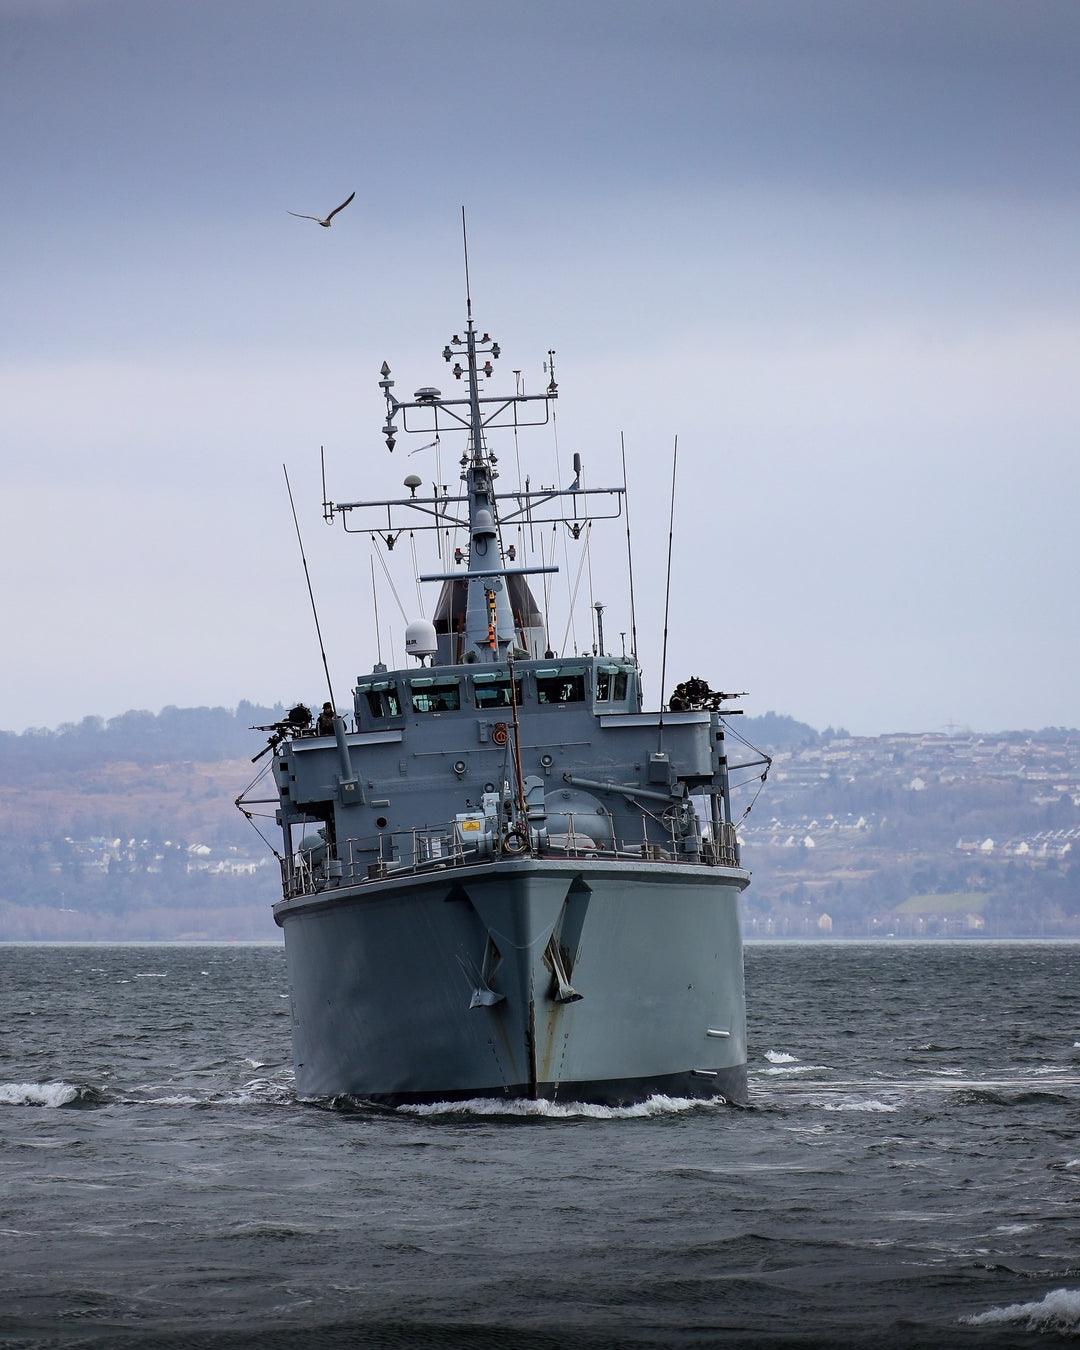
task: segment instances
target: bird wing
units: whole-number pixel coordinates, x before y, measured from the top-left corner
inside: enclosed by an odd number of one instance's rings
[[[320,218],[309,215],[287,211],[288,214],[291,214],[298,218],[302,218],[315,220],[321,223],[323,223]]]
[[[356,194],[354,189],[352,194],[340,205],[330,212],[326,219],[328,221],[351,202],[354,198]]]

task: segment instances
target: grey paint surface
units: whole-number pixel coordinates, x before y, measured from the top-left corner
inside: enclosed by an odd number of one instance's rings
[[[593,1096],[634,1100],[679,1079],[684,1093],[741,1097],[746,1058],[742,958],[736,903],[748,876],[735,869],[527,859],[451,871],[281,903],[276,912],[285,933],[292,996],[298,1091],[311,1097],[344,1093],[381,1100],[436,1100],[466,1095],[578,1095],[585,1084]],[[579,999],[560,1003],[547,947],[553,936],[564,941],[566,972]],[[500,1000],[487,1006],[473,998],[481,979]]]

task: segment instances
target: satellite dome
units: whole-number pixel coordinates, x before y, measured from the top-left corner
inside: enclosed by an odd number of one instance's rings
[[[424,618],[414,621],[407,626],[405,637],[405,646],[406,654],[421,659],[437,654],[438,648],[438,640],[434,624]]]

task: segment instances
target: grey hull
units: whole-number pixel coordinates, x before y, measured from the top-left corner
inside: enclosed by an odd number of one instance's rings
[[[665,864],[527,858],[381,880],[281,902],[274,915],[284,930],[292,1003],[296,1083],[302,1097],[349,1095],[386,1104],[501,1096],[628,1103],[659,1093],[746,1101],[746,1047],[742,954],[736,899],[749,880],[742,869]]]

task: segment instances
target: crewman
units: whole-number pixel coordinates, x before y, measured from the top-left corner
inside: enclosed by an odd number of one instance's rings
[[[679,683],[669,700],[669,711],[676,711],[688,710],[690,707],[690,702],[685,683]]]

